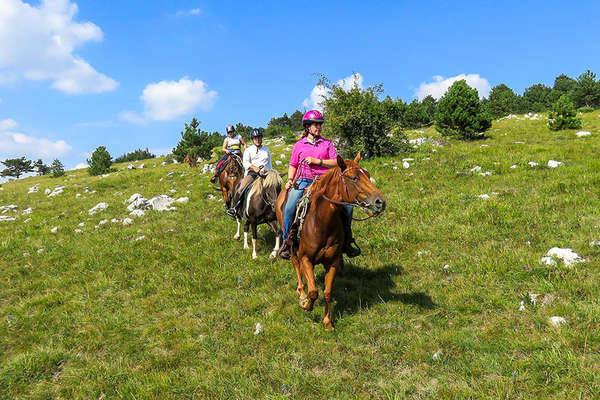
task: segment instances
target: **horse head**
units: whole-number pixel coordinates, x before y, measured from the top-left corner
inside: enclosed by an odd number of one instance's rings
[[[339,194],[343,202],[358,206],[368,211],[374,216],[378,215],[384,211],[386,207],[386,199],[376,187],[372,184],[370,173],[365,169],[359,166],[360,158],[359,152],[354,159],[346,161],[338,155],[337,160],[339,171],[337,178],[339,181],[338,185]]]

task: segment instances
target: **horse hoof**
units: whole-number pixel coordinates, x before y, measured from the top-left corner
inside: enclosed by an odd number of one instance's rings
[[[302,309],[307,310],[309,309],[309,302],[308,298],[304,298],[299,300],[299,305]]]
[[[237,235],[234,235],[233,239],[235,240],[239,240],[240,239],[240,235],[236,234]]]
[[[247,245],[244,245],[243,248],[244,250],[248,250],[251,248]]]
[[[253,260],[258,258],[256,254],[253,254],[252,257]]]
[[[325,330],[329,331],[333,331],[335,330],[332,324],[330,322],[325,324]]]
[[[272,253],[271,252],[269,258],[272,260],[276,258],[277,254],[274,250]]]

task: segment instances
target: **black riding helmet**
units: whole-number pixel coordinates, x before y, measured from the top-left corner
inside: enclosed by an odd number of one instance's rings
[[[258,129],[255,128],[251,130],[250,135],[251,139],[252,139],[256,137],[263,137],[263,136],[262,132]]]

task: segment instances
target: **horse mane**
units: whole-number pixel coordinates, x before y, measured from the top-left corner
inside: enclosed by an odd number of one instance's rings
[[[341,170],[339,166],[329,169],[325,174],[321,175],[318,179],[314,180],[312,185],[311,192],[314,200],[318,198],[325,194],[327,187],[331,185],[332,180],[340,174]]]
[[[275,193],[275,197],[277,195],[282,184],[282,180],[280,174],[275,170],[269,170],[264,178],[256,179],[253,185],[252,190],[252,194],[262,197],[264,192],[271,193]],[[276,199],[270,199],[273,201]]]

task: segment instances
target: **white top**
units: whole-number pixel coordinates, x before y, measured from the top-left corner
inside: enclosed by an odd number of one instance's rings
[[[238,134],[232,138],[228,135],[225,139],[226,147],[229,150],[240,150],[241,152],[241,140],[242,138],[240,134]]]
[[[271,155],[270,150],[264,146],[257,148],[257,146],[253,144],[247,148],[243,156],[243,166],[245,170],[245,177],[248,173],[248,170],[250,166],[262,167],[266,170],[272,170]]]

